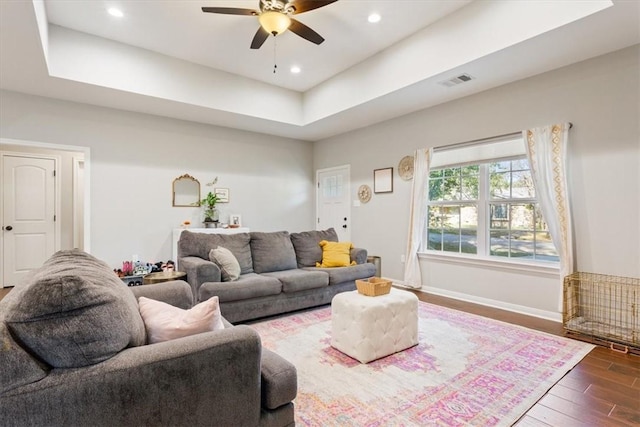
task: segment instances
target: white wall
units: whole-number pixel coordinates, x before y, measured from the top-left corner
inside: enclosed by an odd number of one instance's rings
[[[368,204],[352,208],[352,239],[355,245],[367,248],[370,254],[382,256],[382,275],[402,280],[403,266],[400,257],[405,252],[411,183],[400,180],[397,174],[397,164],[402,157],[421,147],[440,146],[508,133],[535,126],[567,121],[575,125],[570,132],[570,182],[576,240],[577,270],[634,277],[640,277],[640,216],[639,45],[375,125],[314,143],[314,168],[323,168],[344,164],[351,164],[353,199],[360,184],[373,184],[373,169],[394,166],[394,193],[374,195]],[[559,313],[560,281],[544,275],[521,276],[490,269],[480,269],[422,260],[423,284],[437,291],[478,300],[487,299],[505,307],[520,306],[525,311]]]
[[[61,101],[11,92],[1,91],[0,96],[0,138],[90,147],[91,252],[115,267],[135,254],[143,260],[154,261],[170,259],[171,253],[171,231],[188,218],[197,226],[202,220],[200,208],[171,207],[173,178],[188,173],[201,181],[203,196],[211,188],[203,185],[219,176],[217,187],[230,188],[230,203],[219,205],[222,221],[227,220],[230,213],[242,214],[243,225],[257,231],[273,231],[278,230],[299,231],[313,229],[314,178],[311,143],[206,125]]]

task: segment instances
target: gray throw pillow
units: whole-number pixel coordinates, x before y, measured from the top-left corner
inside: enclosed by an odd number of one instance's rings
[[[294,247],[297,261],[297,265],[299,268],[308,267],[315,267],[317,262],[321,263],[323,254],[322,249],[319,244],[320,241],[325,240],[332,242],[338,242],[338,235],[332,227],[326,230],[317,230],[295,233],[293,233],[289,236]]]
[[[216,264],[220,268],[222,279],[225,282],[238,280],[241,270],[239,263],[231,251],[221,246],[216,247],[209,252],[209,259]]]
[[[227,248],[233,253],[241,268],[241,274],[253,273],[253,264],[250,243],[250,233],[224,234],[215,234],[192,232],[185,230],[181,233],[178,245],[178,257],[195,256],[207,260],[211,249],[220,246]]]
[[[295,252],[287,231],[281,231],[279,232],[252,232],[250,244],[251,248],[253,263],[253,268],[256,273],[263,273],[267,272],[280,271],[297,268]]]
[[[79,250],[58,251],[38,269],[20,286],[21,298],[6,308],[5,322],[12,336],[40,360],[55,368],[76,368],[98,363],[111,358],[126,347],[144,345],[146,338],[144,324],[140,315],[137,302],[133,294],[113,272],[107,264]]]

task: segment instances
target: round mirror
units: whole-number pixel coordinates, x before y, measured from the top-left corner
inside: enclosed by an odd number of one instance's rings
[[[173,181],[173,207],[195,207],[200,206],[200,184],[198,180],[187,174],[186,174],[177,178]]]

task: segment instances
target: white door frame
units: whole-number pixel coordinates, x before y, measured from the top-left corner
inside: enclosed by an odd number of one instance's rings
[[[315,201],[316,208],[315,213],[314,224],[314,228],[317,229],[319,218],[320,213],[319,202],[320,198],[319,187],[320,185],[319,180],[319,176],[321,173],[330,172],[335,170],[346,169],[349,177],[349,186],[345,190],[348,195],[347,205],[348,213],[348,218],[349,228],[352,224],[351,219],[351,176],[350,163],[345,165],[337,166],[326,168],[318,169],[316,170],[315,181],[316,182],[315,189],[316,194]]]
[[[5,144],[19,146],[24,146],[55,150],[81,152],[84,154],[84,219],[84,233],[83,250],[90,253],[90,176],[90,147],[49,143],[34,141],[0,138],[0,144]],[[3,219],[1,209],[0,211],[0,223]],[[61,180],[55,180],[58,182]],[[58,195],[60,190],[58,189]]]

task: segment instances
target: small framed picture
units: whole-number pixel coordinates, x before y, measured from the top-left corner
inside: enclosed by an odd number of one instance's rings
[[[393,166],[388,168],[378,169],[374,170],[374,193],[384,193],[393,192]]]
[[[228,203],[229,201],[229,189],[227,188],[216,188],[215,187],[214,192],[217,197],[217,202],[222,203]]]
[[[229,220],[229,226],[233,228],[239,227],[243,226],[242,225],[241,215],[237,214],[231,214]]]

